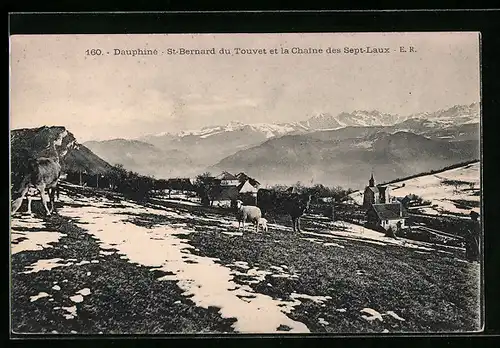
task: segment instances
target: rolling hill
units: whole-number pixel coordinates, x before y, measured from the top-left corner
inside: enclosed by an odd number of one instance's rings
[[[188,155],[183,151],[175,149],[169,149],[163,150],[151,144],[136,140],[114,139],[105,141],[90,141],[84,143],[90,150],[108,162],[114,164],[121,164],[127,169],[141,174],[150,175],[160,178],[162,177],[167,178],[191,172],[194,166]]]
[[[430,205],[414,209],[422,213],[434,215],[451,214],[466,217],[468,217],[471,210],[480,213],[480,195],[481,191],[480,178],[480,162],[476,162],[450,169],[403,179],[387,184],[381,185],[390,187],[390,196],[403,198],[405,196],[414,194],[420,197],[424,200],[430,202]],[[355,203],[362,204],[363,196],[363,191],[359,190],[349,195]]]

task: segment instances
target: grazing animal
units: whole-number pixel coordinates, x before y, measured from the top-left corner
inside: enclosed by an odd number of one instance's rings
[[[243,205],[242,201],[237,200],[237,216],[239,224],[238,226],[239,230],[242,224],[244,232],[245,228],[245,222],[248,221],[256,224],[256,232],[258,232],[258,228],[259,226],[258,221],[262,218],[262,214],[260,208],[253,206],[247,206]]]
[[[21,206],[24,198],[30,189],[30,187],[35,187],[40,193],[42,202],[47,215],[51,215],[54,208],[55,193],[59,197],[58,188],[58,184],[61,174],[60,155],[56,147],[57,145],[61,146],[63,139],[68,133],[64,132],[59,135],[59,138],[52,143],[52,147],[56,157],[49,157],[29,158],[27,161],[27,171],[25,172],[19,188],[16,193],[20,196],[12,203],[13,210],[11,214],[15,214]],[[67,153],[69,146],[67,147],[61,155],[62,157]],[[51,205],[51,209],[49,209],[47,204],[50,200]],[[31,205],[29,201],[29,210]],[[47,194],[46,189],[50,192]],[[50,144],[47,149],[51,146]]]
[[[267,220],[266,218],[260,218],[258,221],[258,226],[261,226],[263,231],[268,231]]]
[[[35,160],[30,160],[28,173],[24,177],[20,187],[17,192],[20,196],[14,201],[12,214],[16,213],[29,190],[30,186],[34,186],[40,193],[43,205],[46,211],[47,215],[51,214],[54,207],[54,195],[59,179],[61,169],[60,164],[56,160],[49,158],[39,158]],[[50,200],[51,205],[51,209],[48,208],[47,204]],[[47,194],[46,189],[49,189],[49,194]]]
[[[264,216],[270,212],[272,212],[276,207],[277,200],[276,193],[270,190],[266,189],[259,189],[257,193],[257,205],[261,210]]]
[[[309,208],[312,196],[307,194],[300,194],[291,192],[291,188],[285,192],[279,192],[264,189],[260,189],[257,194],[258,205],[266,215],[269,212],[274,212],[279,214],[288,215],[291,217],[293,231],[300,231],[300,218]]]
[[[33,200],[35,200],[37,195],[40,194],[39,190],[34,186],[30,185],[26,194],[26,198],[28,202],[28,205],[27,212],[30,216],[32,214],[31,205]],[[57,195],[57,200],[59,200],[60,192],[59,186],[54,187],[56,188],[50,188],[47,190],[50,199],[49,200],[51,203],[51,208],[52,212],[54,210],[54,206],[55,198]]]
[[[311,195],[305,195],[293,194],[287,197],[285,202],[284,207],[287,213],[291,217],[292,221],[292,227],[294,232],[301,232],[300,225],[300,218],[309,208],[311,200]]]

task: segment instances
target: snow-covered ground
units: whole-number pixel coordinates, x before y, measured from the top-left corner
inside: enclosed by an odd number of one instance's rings
[[[423,199],[431,202],[430,206],[417,209],[423,213],[436,215],[449,214],[456,214],[468,216],[472,210],[480,213],[480,197],[478,194],[480,191],[480,162],[471,164],[435,174],[431,174],[402,181],[388,185],[390,188],[390,195],[394,197],[404,197],[408,195],[415,194]],[[363,191],[356,191],[349,196],[358,204],[362,204],[363,198]],[[467,208],[461,206],[462,202]],[[455,186],[453,181],[458,182]]]
[[[311,331],[303,322],[291,319],[288,315],[305,300],[311,300],[324,306],[331,298],[324,293],[310,294],[291,292],[289,299],[277,299],[254,290],[250,285],[262,282],[266,277],[300,279],[301,274],[280,263],[268,266],[250,266],[244,259],[223,265],[218,258],[197,255],[192,251],[198,251],[183,236],[199,232],[192,226],[193,221],[200,221],[211,224],[203,225],[205,230],[215,230],[238,238],[243,234],[237,231],[238,223],[233,217],[206,213],[200,216],[176,207],[165,207],[153,204],[147,207],[126,201],[116,202],[100,197],[68,196],[63,193],[60,198],[64,205],[57,212],[90,234],[99,244],[101,255],[118,254],[124,261],[167,272],[159,281],[174,280],[183,291],[183,296],[189,296],[196,306],[207,308],[214,306],[220,308],[219,313],[224,318],[236,318],[233,328],[240,333],[271,333],[282,332],[279,327],[288,326],[291,333],[306,333]],[[353,241],[379,245],[388,245],[411,249],[415,252],[445,252],[443,247],[425,243],[391,239],[383,234],[357,225],[339,221],[333,222],[325,220],[322,229],[302,232],[302,239],[325,248],[354,248]],[[32,216],[12,219],[12,253],[49,248],[66,235],[56,232],[48,231],[44,221]],[[50,272],[54,268],[78,267],[85,264],[105,262],[91,259],[83,260],[56,258],[39,259],[23,268],[22,273]],[[90,283],[71,294],[69,303],[53,308],[67,320],[78,316],[77,305],[94,293],[94,285]],[[136,224],[129,219],[140,214],[148,214],[175,219],[175,223],[159,223],[148,228]],[[53,294],[64,286],[65,279],[59,283],[55,282],[52,288],[30,294],[30,302],[46,297],[53,301]],[[269,224],[270,233],[291,231],[290,227],[277,224]],[[324,325],[329,325],[326,321],[318,319]],[[317,220],[322,218],[317,215],[311,218]],[[341,313],[345,308],[335,309]],[[30,228],[24,233],[23,228]],[[274,241],[280,243],[279,238]]]
[[[55,231],[46,230],[46,228],[44,220],[31,216],[27,215],[20,218],[14,219],[11,220],[11,254],[15,254],[24,251],[29,251],[42,250],[45,248],[50,248],[52,243],[57,242],[62,237],[66,235]]]
[[[250,286],[234,282],[234,276],[242,273],[215,262],[217,259],[195,255],[188,251],[194,248],[179,236],[196,232],[186,229],[186,225],[181,223],[174,226],[160,226],[149,228],[138,226],[128,221],[129,214],[151,213],[178,218],[194,218],[191,214],[179,214],[173,210],[148,208],[123,201],[124,208],[110,208],[106,199],[95,199],[83,198],[76,202],[86,205],[82,207],[64,207],[58,212],[64,216],[69,217],[99,240],[102,250],[117,249],[122,258],[131,262],[174,273],[160,278],[160,280],[176,280],[186,296],[192,295],[191,300],[201,307],[217,306],[221,308],[220,313],[225,318],[238,318],[234,326],[236,331],[246,333],[274,333],[281,324],[291,328],[290,332],[309,332],[307,326],[300,322],[292,320],[286,315],[296,306],[300,304],[305,295],[295,293],[290,301],[276,300],[269,296],[254,292]],[[280,276],[288,274],[277,264],[275,269],[263,269],[253,268],[244,273],[257,281],[267,274],[276,274]],[[316,301],[322,302],[328,299],[323,296],[311,296]],[[233,221],[227,220],[227,225],[234,225]],[[267,320],[257,320],[264,315]],[[242,262],[238,263],[241,268]]]

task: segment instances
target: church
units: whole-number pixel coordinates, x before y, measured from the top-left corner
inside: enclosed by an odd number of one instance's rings
[[[365,189],[363,197],[363,208],[369,208],[373,204],[381,204],[390,203],[389,187],[377,186],[375,185],[375,181],[372,173],[371,177],[369,180],[369,185]]]
[[[406,220],[408,216],[407,212],[399,201],[395,200],[391,203],[391,199],[388,186],[376,186],[374,178],[372,173],[368,186],[365,189],[363,199],[363,207],[366,211],[367,220],[368,224],[388,230],[390,228],[397,231],[397,230],[406,228]]]

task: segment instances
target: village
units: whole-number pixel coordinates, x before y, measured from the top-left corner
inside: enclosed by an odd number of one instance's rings
[[[402,188],[406,184],[377,184],[372,173],[365,187],[358,190],[335,188],[328,188],[320,184],[308,188],[299,182],[291,187],[276,185],[272,187],[263,187],[259,181],[242,172],[235,174],[224,171],[217,175],[207,172],[191,178],[154,179],[137,175],[136,179],[147,182],[146,188],[140,190],[141,195],[150,199],[176,203],[196,205],[215,208],[230,213],[235,212],[238,200],[247,205],[254,205],[262,209],[264,217],[282,215],[287,213],[278,207],[276,195],[286,195],[311,194],[311,201],[305,217],[322,216],[334,221],[338,220],[350,222],[382,233],[393,238],[399,238],[459,246],[466,246],[471,230],[475,230],[474,224],[479,215],[473,212],[469,221],[452,217],[439,217],[420,214],[417,208],[430,206],[430,202],[424,200],[416,194],[392,195],[393,189]],[[64,181],[84,187],[93,187],[97,189],[114,190],[120,191],[117,182],[123,184],[123,180],[117,179],[110,175],[90,175],[84,170],[63,175]],[[122,176],[133,177],[132,173],[121,168]],[[275,195],[269,202],[269,191]]]

